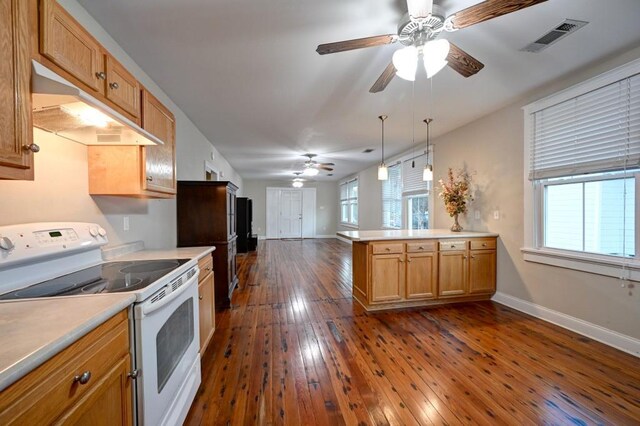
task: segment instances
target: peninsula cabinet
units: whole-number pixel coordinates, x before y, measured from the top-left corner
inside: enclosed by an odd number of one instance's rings
[[[33,134],[31,118],[30,72],[30,41],[28,13],[28,3],[22,0],[0,0],[0,39],[2,43],[0,50],[0,122],[0,179],[33,180],[34,173],[33,166],[33,157],[38,148],[33,143]]]
[[[198,288],[199,298],[199,321],[200,343],[200,354],[203,355],[213,336],[215,329],[215,306],[214,283],[212,256],[208,255],[199,260],[199,267],[200,271]]]
[[[434,305],[455,302],[489,299],[495,291],[496,279],[496,237],[483,237],[481,238],[447,239],[375,241],[354,241],[352,246],[353,254],[353,296],[369,311],[397,308]]]
[[[119,313],[7,388],[0,393],[0,425],[42,425],[46,424],[111,425],[133,425],[131,364],[129,352],[129,332],[127,310]]]

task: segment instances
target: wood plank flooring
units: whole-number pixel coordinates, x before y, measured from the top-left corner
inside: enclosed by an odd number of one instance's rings
[[[239,270],[241,288],[234,293],[231,310],[216,313],[217,331],[203,359],[202,383],[185,425],[243,424],[330,425],[497,424],[562,424],[585,425],[595,424],[640,425],[640,359],[490,301],[442,307],[368,314],[351,297],[351,247],[336,240],[261,241],[258,254],[245,255]]]

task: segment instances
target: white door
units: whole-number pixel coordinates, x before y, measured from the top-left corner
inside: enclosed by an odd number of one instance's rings
[[[279,238],[302,238],[302,191],[298,190],[281,190],[280,195]]]

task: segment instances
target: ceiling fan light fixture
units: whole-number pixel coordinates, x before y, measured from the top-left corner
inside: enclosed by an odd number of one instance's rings
[[[445,39],[440,39],[438,40],[430,41],[424,45],[422,50],[424,67],[428,78],[432,77],[445,67],[448,63],[447,59],[450,48],[449,42]]]
[[[298,180],[294,180],[292,183],[292,187],[296,188],[300,188],[304,185],[302,181]]]
[[[306,176],[315,176],[319,174],[319,170],[317,168],[313,167],[307,167],[303,170],[302,174]]]
[[[414,46],[408,46],[396,51],[393,55],[392,61],[394,66],[396,69],[396,75],[405,80],[414,81],[416,73],[419,53],[417,48]]]

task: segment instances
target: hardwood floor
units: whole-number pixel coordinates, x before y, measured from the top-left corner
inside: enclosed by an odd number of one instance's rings
[[[351,247],[336,240],[261,241],[258,254],[247,255],[239,268],[241,289],[233,294],[232,309],[217,313],[215,337],[203,357],[202,384],[187,419],[186,425],[241,424],[335,425],[494,424],[640,424],[640,359],[492,302],[471,303],[446,307],[367,314],[351,297]]]

